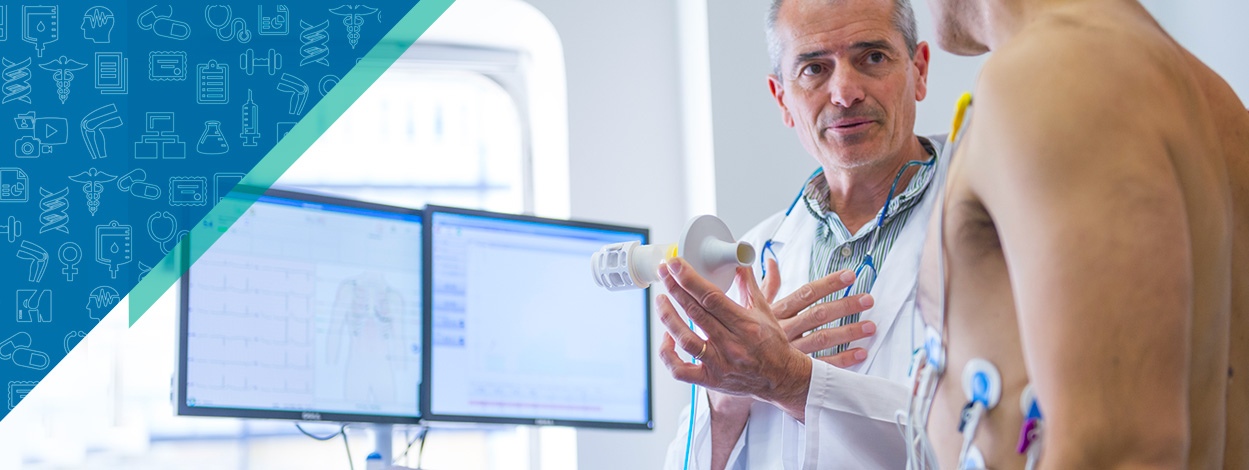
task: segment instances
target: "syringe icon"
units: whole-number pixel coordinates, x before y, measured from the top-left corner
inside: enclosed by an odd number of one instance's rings
[[[242,127],[243,131],[240,135],[243,139],[243,146],[258,146],[258,140],[261,136],[257,122],[258,107],[253,99],[252,89],[248,89],[248,100],[242,106]]]

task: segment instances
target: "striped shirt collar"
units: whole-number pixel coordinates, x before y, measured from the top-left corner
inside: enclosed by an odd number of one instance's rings
[[[827,181],[822,169],[808,181],[803,192],[803,204],[811,215],[821,223],[817,234],[820,238],[832,237],[834,243],[838,245],[865,237],[877,228],[875,222],[880,216],[879,210],[870,223],[866,224],[856,233],[852,235],[836,213],[829,209],[829,193]],[[930,184],[934,175],[933,166],[921,166],[906,188],[894,197],[890,204],[890,213],[884,222],[887,223],[898,214],[913,206]],[[932,143],[925,137],[917,136],[921,144],[931,158],[937,155]]]

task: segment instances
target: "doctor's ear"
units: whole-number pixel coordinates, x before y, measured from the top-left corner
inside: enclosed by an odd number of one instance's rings
[[[777,75],[771,74],[767,77],[770,92],[776,101],[781,111],[783,123],[788,127],[794,127],[794,121],[784,101],[784,88],[781,80]]]

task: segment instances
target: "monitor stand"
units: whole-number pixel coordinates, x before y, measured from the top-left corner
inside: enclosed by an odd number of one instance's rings
[[[387,424],[374,424],[372,426],[374,437],[374,453],[381,455],[381,461],[384,463],[383,468],[389,468],[387,467],[393,460],[392,450],[393,444],[393,425]]]

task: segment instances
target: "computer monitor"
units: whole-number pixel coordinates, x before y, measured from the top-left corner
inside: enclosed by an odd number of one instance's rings
[[[176,413],[182,415],[385,423],[417,423],[419,419],[419,383],[421,376],[423,285],[422,211],[294,192],[269,190],[257,199],[190,268],[182,278]]]
[[[649,308],[648,291],[610,292],[595,285],[590,269],[590,255],[606,244],[630,241],[647,242],[649,232],[645,229],[430,206],[426,208],[425,246],[427,306],[422,409],[425,420],[653,429]]]

